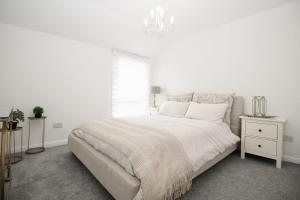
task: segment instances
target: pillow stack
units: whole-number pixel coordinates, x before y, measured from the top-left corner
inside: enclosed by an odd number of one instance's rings
[[[233,98],[234,94],[230,94],[226,95],[227,94],[206,93],[194,93],[192,101],[198,103],[217,104],[227,104],[227,106],[224,118],[224,122],[230,125],[230,121],[231,119],[230,114],[231,116],[231,110],[233,102]]]
[[[185,117],[187,118],[203,120],[219,122],[223,121],[229,125],[230,125],[230,117],[234,94],[224,95],[226,94],[206,93],[189,93],[191,94],[177,95],[168,96],[164,99],[166,99],[160,107],[159,114],[164,115],[175,117]]]

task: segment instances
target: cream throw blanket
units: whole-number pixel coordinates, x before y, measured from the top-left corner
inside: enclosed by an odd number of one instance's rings
[[[133,173],[141,182],[141,187],[134,200],[158,200],[163,199],[170,200],[178,198],[190,189],[192,182],[193,170],[191,162],[184,151],[182,145],[175,136],[167,132],[152,128],[134,125],[119,119],[103,118],[105,119],[90,121],[85,123],[80,126],[80,138],[87,140],[101,141],[101,143],[112,146],[115,150],[120,152],[127,157],[131,165]],[[102,148],[101,152],[112,158],[118,163],[118,157],[111,154],[111,152],[103,152],[107,148]]]

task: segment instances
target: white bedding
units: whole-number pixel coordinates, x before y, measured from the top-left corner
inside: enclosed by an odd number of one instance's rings
[[[218,123],[184,118],[179,118],[156,115],[151,115],[153,116],[125,118],[121,118],[129,123],[161,130],[166,131],[174,135],[183,146],[183,148],[191,162],[193,166],[193,170],[196,171],[209,161],[221,153],[223,153],[226,149],[235,144],[241,139],[232,133],[228,125],[222,122]],[[128,173],[133,174],[129,161],[122,155],[118,155],[118,152],[109,145],[102,144],[97,141],[90,139],[78,129],[73,133],[83,139],[98,150],[105,149],[106,152],[112,152],[113,156],[118,158],[111,158],[119,160],[118,162]]]

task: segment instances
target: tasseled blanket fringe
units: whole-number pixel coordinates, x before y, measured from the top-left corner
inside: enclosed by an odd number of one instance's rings
[[[179,198],[188,191],[190,190],[192,183],[193,174],[191,171],[187,176],[173,184],[172,188],[165,194],[164,199],[165,200],[174,200]]]

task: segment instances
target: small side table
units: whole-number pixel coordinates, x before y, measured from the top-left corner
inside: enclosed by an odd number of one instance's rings
[[[248,153],[268,158],[276,160],[276,168],[281,168],[282,161],[284,125],[286,121],[286,119],[278,117],[268,118],[260,118],[244,116],[239,116],[242,120],[241,148],[241,158],[244,159],[245,157],[245,153]]]
[[[40,153],[44,151],[45,151],[44,143],[45,135],[45,121],[47,117],[45,116],[40,117],[42,118],[28,117],[29,121],[29,128],[28,143],[28,147],[26,153],[27,154],[33,154]],[[42,139],[42,146],[40,147],[30,148],[30,143],[31,127],[31,121],[33,121],[34,120],[42,120],[43,122]]]
[[[23,158],[23,149],[22,151],[23,145],[23,127],[17,127],[16,129],[12,129],[12,132],[10,132],[14,135],[10,137],[13,138],[13,153],[11,154],[11,158],[10,160],[11,164],[14,164],[21,161]],[[16,144],[15,136],[17,131],[20,131],[21,143],[21,147],[20,152],[17,153],[16,151],[15,142]],[[12,140],[11,141],[12,143]]]
[[[8,189],[5,183],[10,182],[11,180],[11,166],[10,162],[7,162],[6,163],[6,158],[10,161],[10,130],[7,129],[8,125],[10,121],[9,115],[11,109],[7,109],[8,112],[2,113],[0,109],[0,127],[2,124],[2,127],[0,133],[0,199],[2,200],[7,199],[7,189]]]

